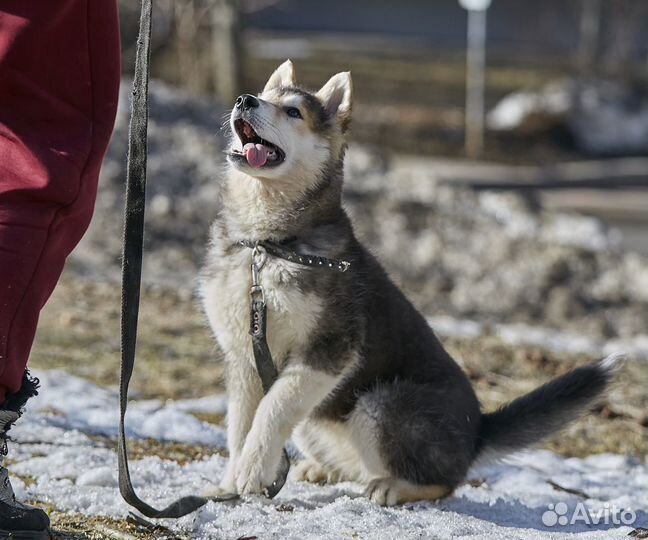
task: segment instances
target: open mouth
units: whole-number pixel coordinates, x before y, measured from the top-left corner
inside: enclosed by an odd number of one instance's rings
[[[242,151],[233,149],[229,155],[231,159],[239,161],[246,161],[250,167],[256,168],[276,166],[283,162],[285,158],[285,154],[281,148],[260,137],[249,123],[241,118],[234,121],[234,128],[242,144]]]

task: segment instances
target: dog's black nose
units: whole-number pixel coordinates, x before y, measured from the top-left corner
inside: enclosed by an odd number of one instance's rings
[[[259,107],[259,103],[258,99],[253,96],[249,94],[243,94],[236,99],[235,106],[236,108],[245,110]]]

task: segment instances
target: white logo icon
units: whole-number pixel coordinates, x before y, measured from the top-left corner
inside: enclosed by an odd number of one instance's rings
[[[542,517],[542,521],[545,526],[551,527],[557,524],[563,526],[567,525],[569,521],[566,515],[568,511],[568,507],[566,503],[560,502],[555,505],[553,504],[548,504],[548,510],[543,513]]]

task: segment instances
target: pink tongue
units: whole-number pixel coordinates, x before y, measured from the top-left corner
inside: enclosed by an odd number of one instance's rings
[[[243,149],[248,163],[251,167],[256,168],[262,167],[266,163],[268,154],[270,149],[263,145],[259,144],[251,143],[247,143]]]

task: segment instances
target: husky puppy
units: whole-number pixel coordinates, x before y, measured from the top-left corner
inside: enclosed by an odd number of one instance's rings
[[[286,61],[273,73],[259,96],[244,94],[238,98],[229,119],[233,135],[228,156],[228,170],[222,194],[224,207],[212,230],[210,248],[201,283],[202,302],[215,336],[224,353],[229,404],[227,424],[230,459],[219,492],[259,493],[275,479],[284,444],[291,435],[306,459],[293,471],[298,480],[321,481],[353,480],[367,484],[367,496],[380,505],[445,497],[463,480],[473,461],[486,454],[503,454],[532,444],[559,429],[588,407],[604,391],[618,363],[614,357],[579,368],[490,413],[483,413],[467,377],[443,347],[424,318],[389,278],[379,263],[357,240],[350,221],[342,206],[343,162],[352,106],[352,80],[349,72],[335,74],[319,91],[311,94],[296,85],[292,62]],[[254,360],[249,329],[252,250],[239,242],[279,242],[292,251],[351,262],[346,273],[302,266],[270,255],[260,275],[267,306],[267,340],[280,376],[264,397]]]

